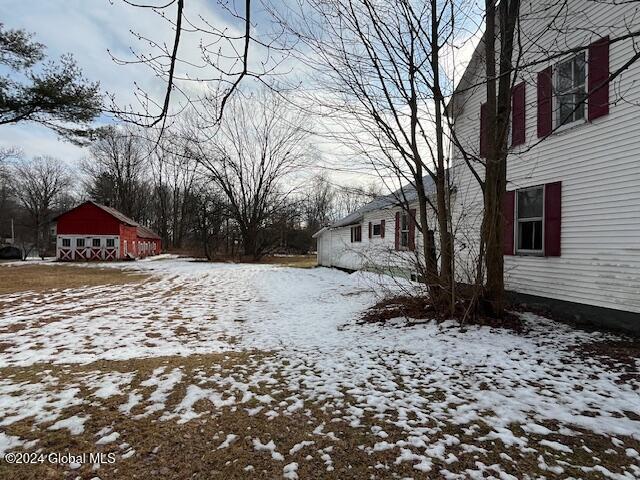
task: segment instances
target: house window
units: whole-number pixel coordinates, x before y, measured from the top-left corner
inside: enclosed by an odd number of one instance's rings
[[[65,247],[70,247],[71,243],[71,240],[68,238],[63,238],[62,241],[62,246]]]
[[[79,247],[84,247],[85,245],[85,239],[83,238],[80,238],[76,239],[76,246]]]
[[[409,246],[409,215],[406,213],[402,213],[400,216],[400,246],[408,248]]]
[[[517,222],[516,234],[517,236],[517,251],[525,253],[542,253],[543,247],[544,190],[543,186],[517,190],[516,208]]]
[[[357,226],[351,227],[351,241],[352,243],[357,242],[361,242],[361,224]]]
[[[115,240],[110,238],[106,240],[106,246],[109,247],[114,247],[115,245]]]
[[[556,78],[557,126],[565,125],[585,119],[585,108],[586,90],[585,85],[586,71],[585,52],[581,53],[561,63],[556,66]]]
[[[95,247],[100,247],[100,243],[101,243],[99,238],[96,238],[92,239],[92,246]]]
[[[380,236],[381,234],[381,224],[379,223],[375,224],[373,224],[373,236]]]

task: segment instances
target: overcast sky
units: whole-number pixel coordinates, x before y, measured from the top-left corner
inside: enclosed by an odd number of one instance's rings
[[[134,38],[131,31],[148,36],[156,41],[171,42],[173,33],[168,23],[150,10],[132,7],[119,0],[2,0],[2,21],[6,28],[23,28],[35,34],[35,39],[46,45],[48,58],[55,59],[66,53],[72,52],[87,79],[100,82],[102,91],[115,94],[120,106],[133,102],[134,82],[161,99],[163,83],[155,79],[149,69],[142,65],[118,65],[111,60],[108,50],[115,56],[122,59],[132,59],[131,46],[138,51],[149,51],[147,45]],[[86,155],[86,150],[60,140],[46,128],[29,123],[0,127],[0,143],[5,146],[11,145],[20,146],[27,156],[48,154],[58,157],[71,164]],[[194,18],[201,14],[211,22],[217,22],[221,18],[211,9],[217,7],[217,2],[204,0],[189,0],[187,14]],[[182,49],[197,52],[197,40],[186,37]]]
[[[108,51],[120,59],[133,59],[131,48],[138,52],[150,53],[148,44],[139,41],[132,35],[131,31],[147,36],[157,42],[173,42],[173,32],[167,22],[152,11],[133,7],[120,0],[2,0],[2,21],[6,28],[23,28],[35,34],[36,40],[46,45],[48,58],[55,59],[66,53],[72,53],[88,79],[100,81],[102,92],[114,94],[121,107],[134,101],[135,82],[158,100],[162,99],[164,83],[156,79],[148,67],[143,65],[118,65],[111,58]],[[59,140],[54,133],[43,127],[30,123],[0,127],[0,146],[19,146],[28,157],[39,155],[53,155],[71,166],[87,155],[87,150]],[[203,27],[202,18],[211,24],[230,28],[230,34],[242,25],[219,8],[219,2],[212,0],[188,0],[185,7],[185,17]],[[199,47],[200,35],[186,33],[181,40],[180,58],[197,63],[201,61]],[[252,20],[258,32],[271,30],[270,17],[262,11],[254,11]],[[463,56],[469,57],[474,48],[467,47]],[[166,10],[167,15],[175,15],[175,7]],[[261,58],[260,52],[254,50],[254,58]],[[188,67],[183,65],[178,67],[183,74]],[[373,180],[362,176],[364,183]],[[192,75],[198,74],[196,70],[191,70]],[[326,152],[327,145],[320,147]]]

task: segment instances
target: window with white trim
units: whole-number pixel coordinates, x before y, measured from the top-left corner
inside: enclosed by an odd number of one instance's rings
[[[544,186],[540,186],[518,190],[516,194],[516,245],[517,251],[522,253],[541,254],[543,250],[544,198]]]
[[[76,246],[79,247],[85,247],[85,239],[83,238],[77,238],[76,241]]]
[[[99,238],[93,238],[92,241],[92,246],[95,247],[100,247],[101,242]]]
[[[109,247],[114,247],[115,245],[115,240],[111,238],[108,238],[106,241],[106,246]]]
[[[357,226],[351,227],[351,243],[357,242],[361,242],[362,236],[362,229],[361,224]]]
[[[63,238],[62,241],[62,246],[65,247],[70,247],[71,243],[71,239],[67,238]]]
[[[409,213],[401,213],[400,218],[400,246],[408,248],[409,246]]]
[[[372,225],[373,233],[372,231],[373,236],[380,236],[381,234],[381,223],[375,223]]]
[[[556,65],[555,70],[556,104],[556,125],[561,126],[584,120],[585,118],[585,100],[587,96],[586,89],[586,63],[585,52],[582,52]]]

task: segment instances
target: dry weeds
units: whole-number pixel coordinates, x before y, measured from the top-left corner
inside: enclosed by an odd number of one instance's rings
[[[97,268],[91,267],[53,264],[23,265],[10,264],[12,265],[0,265],[0,295],[28,292],[42,292],[90,286],[109,285],[118,285],[134,283],[139,283],[152,277],[144,274],[128,272],[120,269],[110,268]]]

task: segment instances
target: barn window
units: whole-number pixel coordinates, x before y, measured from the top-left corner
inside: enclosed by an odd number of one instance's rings
[[[85,239],[83,238],[77,238],[76,241],[76,246],[79,247],[84,247],[85,245]]]
[[[380,236],[381,234],[381,224],[379,223],[375,224],[373,224],[373,235],[376,236]]]
[[[362,235],[362,231],[361,224],[357,226],[351,227],[351,241],[352,243],[357,242],[361,242]]]
[[[95,247],[100,247],[100,243],[101,243],[99,238],[93,238],[92,241],[92,246]]]
[[[65,247],[70,247],[71,243],[71,240],[68,238],[63,238],[62,241],[62,246]]]
[[[586,72],[585,52],[581,53],[561,63],[556,66],[556,98],[557,116],[556,121],[558,126],[566,125],[577,121],[584,120],[585,116],[585,100],[587,95],[585,86]]]
[[[402,213],[400,217],[401,221],[400,228],[400,246],[409,248],[409,215],[406,213]]]
[[[115,240],[111,238],[110,238],[106,240],[106,246],[109,247],[114,247],[115,245]]]
[[[517,219],[517,227],[516,231],[517,239],[517,251],[524,253],[542,253],[543,249],[543,229],[544,207],[544,188],[540,186],[517,191],[516,207]]]

